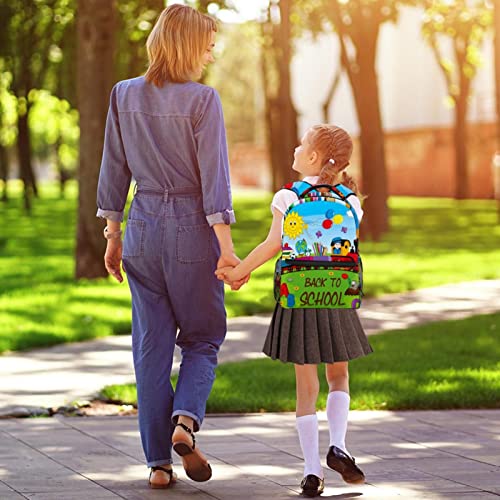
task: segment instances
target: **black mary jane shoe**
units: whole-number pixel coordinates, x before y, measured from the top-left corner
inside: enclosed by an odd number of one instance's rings
[[[301,493],[304,496],[310,497],[314,497],[318,496],[322,494],[324,490],[324,480],[312,474],[310,474],[303,478],[300,486],[302,490]]]
[[[161,466],[152,466],[149,477],[149,484],[150,488],[155,489],[166,489],[172,486],[177,480],[177,476],[172,469],[167,469]],[[151,479],[153,472],[157,471],[160,470],[164,472],[168,475],[169,479],[168,483],[161,482],[152,482]]]
[[[336,446],[330,446],[326,459],[328,467],[341,474],[342,477],[345,482],[351,484],[362,484],[365,482],[365,478],[364,474],[361,470],[355,463],[355,459]]]

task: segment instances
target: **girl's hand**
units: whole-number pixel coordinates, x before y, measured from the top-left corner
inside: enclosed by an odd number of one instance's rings
[[[105,254],[104,258],[105,264],[106,269],[110,275],[114,277],[119,283],[123,282],[123,277],[121,271],[122,249],[122,243],[121,239],[107,239],[107,245]]]
[[[234,267],[231,266],[219,267],[215,272],[216,275],[219,280],[223,280],[226,284],[230,285],[233,291],[239,290],[243,284],[247,283],[250,278],[250,274],[238,279],[237,272]]]
[[[236,281],[234,267],[232,266],[226,266],[224,267],[218,268],[215,272],[216,275],[219,280],[223,280],[229,282],[228,284],[231,284],[231,282]]]

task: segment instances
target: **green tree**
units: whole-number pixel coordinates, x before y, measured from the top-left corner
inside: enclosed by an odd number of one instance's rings
[[[496,90],[495,88],[496,96],[497,136],[496,134],[497,139],[496,144],[497,152],[500,156],[500,0],[495,0],[494,5],[494,42],[495,74]]]
[[[135,77],[144,73],[147,68],[147,63],[146,40],[155,22],[165,5],[165,0],[124,0],[117,2],[118,14],[117,19],[118,27],[117,36],[116,67],[116,79],[120,80]]]
[[[290,67],[293,53],[292,42],[295,33],[294,26],[298,22],[295,0],[271,0],[264,18],[261,22],[262,42],[261,64],[265,101],[265,107],[266,135],[271,165],[273,190],[280,189],[285,183],[297,178],[290,168],[293,162],[294,150],[298,142],[297,115],[291,96],[291,84]]]
[[[78,122],[78,113],[76,109],[72,109],[69,102],[52,95],[48,90],[32,90],[29,96],[33,103],[29,117],[29,126],[32,139],[34,155],[40,159],[53,160],[59,177],[61,196],[64,196],[66,181],[74,176],[77,164],[79,131]]]
[[[102,235],[103,224],[96,216],[96,197],[99,169],[103,148],[103,135],[109,102],[109,97],[114,79],[114,56],[117,12],[115,0],[78,0],[77,28],[78,46],[77,54],[78,60],[78,108],[80,112],[80,156],[78,173],[79,187],[78,214],[76,251],[76,278],[95,278],[107,276],[103,258],[106,243]]]
[[[309,27],[315,33],[330,29],[335,31],[339,42],[341,63],[348,77],[353,95],[360,131],[362,184],[364,194],[368,195],[365,204],[365,215],[363,221],[363,232],[375,240],[379,239],[389,226],[387,200],[388,194],[383,125],[381,114],[376,62],[378,41],[381,26],[387,22],[396,22],[401,5],[414,5],[414,0],[315,0],[311,2],[302,0],[302,8]]]
[[[496,174],[500,177],[499,167],[500,159],[500,0],[494,0],[494,55],[495,75],[496,89],[495,87],[496,99],[496,153],[494,159],[494,167],[497,171]],[[498,184],[500,183],[500,179],[496,178],[495,195],[497,198],[497,223],[500,224],[500,187]]]
[[[5,63],[7,70],[12,74],[11,89],[18,101],[17,117],[18,117],[17,149],[20,172],[24,185],[24,200],[26,209],[30,211],[32,194],[37,194],[36,179],[32,164],[32,147],[28,121],[29,113],[32,103],[29,98],[30,91],[35,88],[44,88],[49,84],[51,71],[62,59],[62,52],[59,44],[63,38],[66,28],[71,24],[73,17],[73,0],[0,0],[0,13],[4,22],[4,29],[0,42],[0,57]]]
[[[8,201],[8,193],[7,182],[9,175],[9,169],[8,150],[15,142],[17,135],[17,130],[16,126],[17,118],[17,101],[14,95],[9,91],[12,75],[8,72],[2,70],[3,65],[0,61],[0,179],[3,185],[0,201]]]
[[[450,2],[443,0],[426,1],[426,10],[422,29],[425,38],[430,45],[445,79],[450,101],[454,108],[455,119],[454,136],[456,179],[455,198],[460,199],[467,198],[468,192],[467,130],[466,126],[469,96],[471,91],[471,85],[481,63],[481,46],[486,32],[492,23],[492,11],[488,0],[476,0],[472,2],[465,0],[457,0]],[[451,58],[443,54],[442,42],[447,40],[451,48]]]

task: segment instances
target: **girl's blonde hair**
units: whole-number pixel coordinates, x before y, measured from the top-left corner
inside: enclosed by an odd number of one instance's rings
[[[217,30],[217,25],[215,20],[209,16],[201,13],[191,7],[178,4],[173,4],[162,11],[146,42],[149,61],[149,66],[145,75],[146,81],[160,87],[167,81],[176,82],[186,82],[195,77],[201,68],[202,62],[202,57],[207,49],[210,42],[212,32]]]
[[[308,137],[311,148],[319,154],[322,167],[317,184],[328,184],[333,185],[341,183],[353,191],[360,197],[359,189],[355,180],[349,175],[345,171],[349,164],[353,148],[353,143],[351,138],[347,132],[338,126],[326,124],[312,126]]]

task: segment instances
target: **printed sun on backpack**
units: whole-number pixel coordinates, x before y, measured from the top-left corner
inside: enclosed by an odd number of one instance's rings
[[[276,264],[274,293],[277,301],[285,308],[349,308],[356,309],[360,307],[362,294],[362,264],[358,251],[359,222],[355,211],[348,201],[353,192],[341,184],[335,186],[323,185],[313,186],[306,182],[300,181],[285,185],[284,188],[294,191],[299,199],[288,207],[283,219],[282,253]]]

